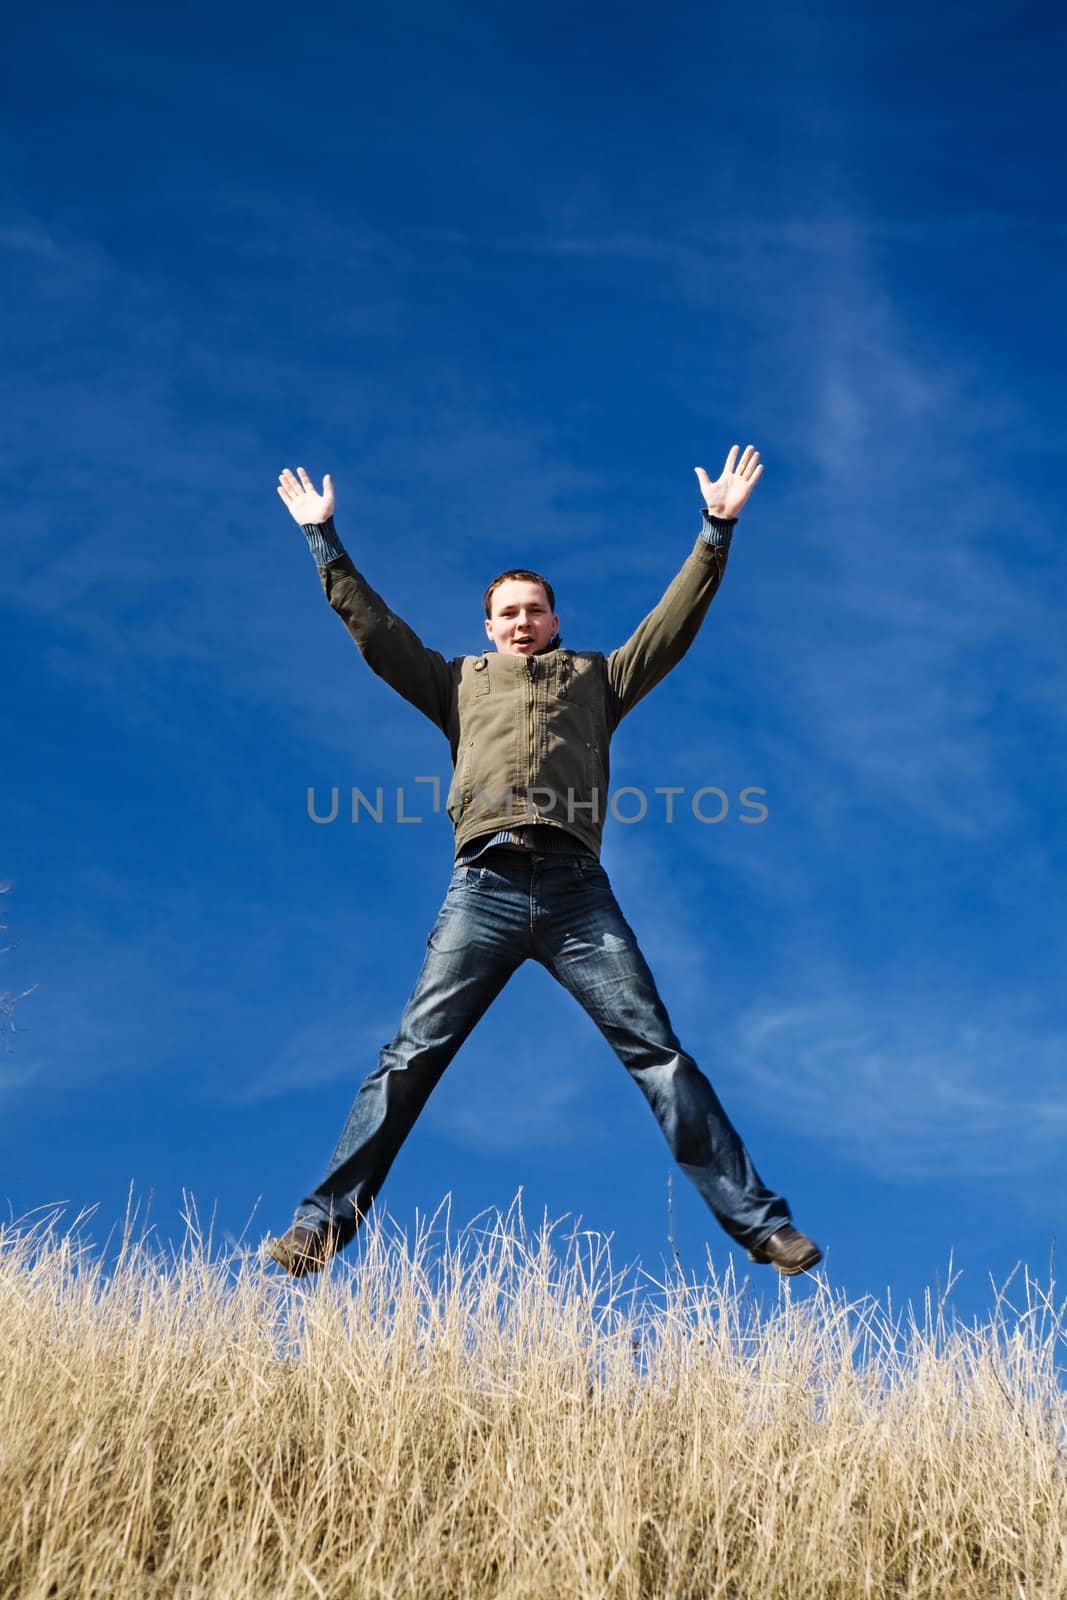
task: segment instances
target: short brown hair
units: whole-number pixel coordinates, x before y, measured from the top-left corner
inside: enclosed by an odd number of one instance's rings
[[[492,598],[497,588],[506,581],[515,580],[536,583],[542,587],[547,597],[550,612],[555,613],[555,600],[553,587],[541,574],[525,569],[512,569],[501,573],[493,579],[485,592],[484,600],[486,618],[492,619]]]

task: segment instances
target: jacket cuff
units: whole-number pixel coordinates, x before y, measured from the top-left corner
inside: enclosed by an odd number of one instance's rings
[[[737,518],[721,518],[714,515],[706,507],[702,509],[702,520],[701,536],[707,544],[728,550]]]
[[[320,524],[301,525],[316,564],[321,567],[341,557],[346,553],[337,533],[331,516]]]

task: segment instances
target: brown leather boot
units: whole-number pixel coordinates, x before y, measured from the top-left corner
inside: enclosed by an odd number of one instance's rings
[[[784,1225],[760,1244],[747,1252],[750,1260],[759,1264],[773,1264],[779,1272],[785,1275],[795,1275],[814,1267],[822,1258],[822,1252],[814,1241],[790,1225]]]
[[[341,1248],[336,1236],[331,1231],[321,1232],[304,1224],[294,1224],[284,1236],[266,1241],[266,1254],[294,1277],[298,1278],[320,1271]]]

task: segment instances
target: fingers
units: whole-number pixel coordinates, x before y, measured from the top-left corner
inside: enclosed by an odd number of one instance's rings
[[[738,462],[736,459],[739,447],[734,446],[727,461],[725,472],[735,471],[736,475],[749,482],[754,482],[762,469],[759,465],[759,452],[751,445],[747,445]],[[731,461],[736,461],[736,467],[731,467]]]
[[[737,444],[730,448],[723,470],[723,477],[735,474],[753,483],[759,474],[759,453],[752,445],[748,445],[738,459],[740,448]]]
[[[732,508],[732,514],[736,515],[747,502],[755,485],[758,481],[763,469],[758,460],[758,454],[753,450],[735,475],[732,492],[728,498]]]
[[[279,492],[287,501],[305,493],[317,494],[313,482],[303,467],[298,467],[299,481],[289,468],[285,468],[279,475]],[[325,474],[324,485],[331,482],[329,474]]]

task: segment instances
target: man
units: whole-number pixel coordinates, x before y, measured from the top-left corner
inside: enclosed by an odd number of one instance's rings
[[[608,783],[608,743],[622,717],[677,664],[695,637],[723,575],[736,518],[762,472],[757,451],[733,446],[717,481],[695,468],[706,505],[697,544],[663,597],[625,645],[608,655],[562,649],[552,586],[538,573],[518,568],[495,578],[485,595],[486,633],[496,652],[447,659],[427,647],[368,584],[342,547],[333,523],[334,493],[328,473],[320,496],[304,468],[280,473],[278,493],[308,539],[328,601],[341,617],[371,668],[439,727],[449,740],[454,770],[447,806],[456,834],[455,870],[397,1033],[360,1089],[322,1182],[298,1207],[290,1231],[266,1244],[269,1255],[296,1278],[318,1270],[353,1237],[434,1085],[480,1018],[525,958],[537,959],[580,1001],[643,1091],[675,1157],[728,1233],[752,1258],[793,1276],[821,1260],[819,1246],[793,1227],[785,1198],[765,1187],[708,1081],[676,1037],[634,934],[622,916],[599,858]]]

